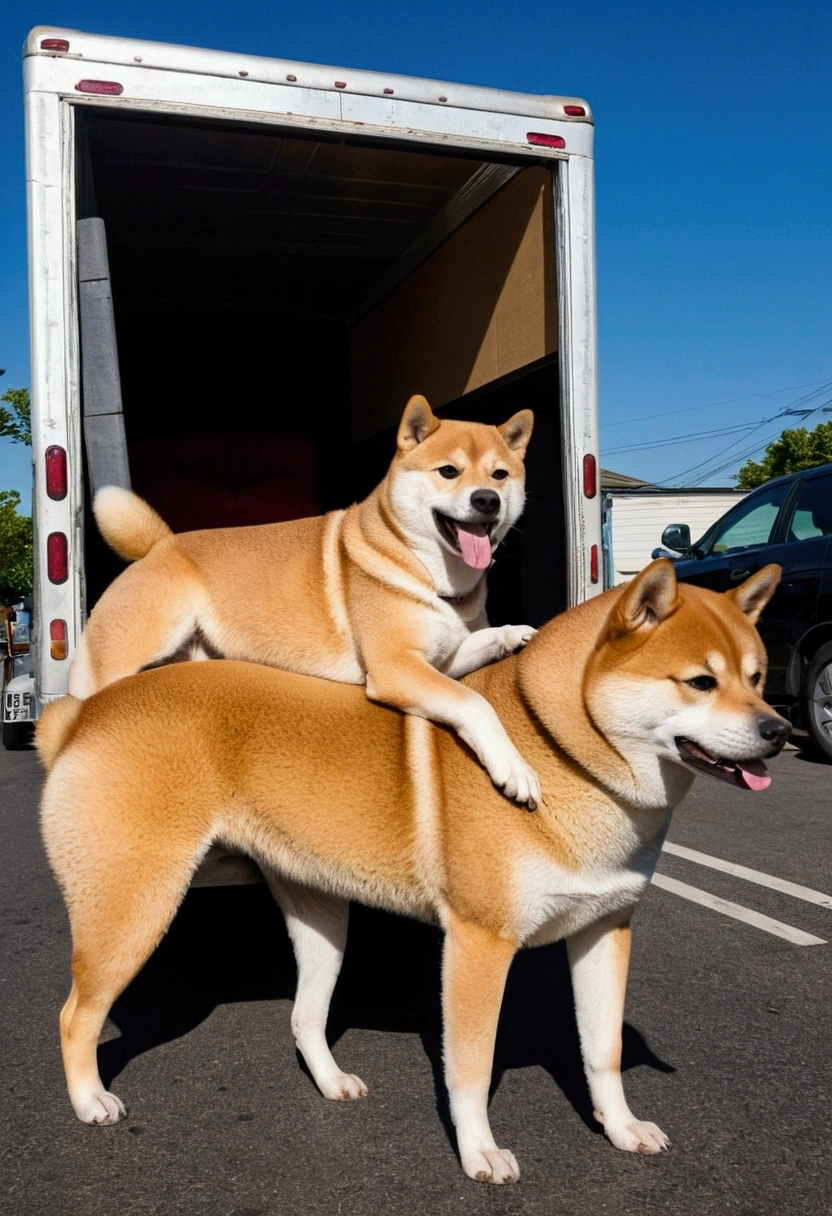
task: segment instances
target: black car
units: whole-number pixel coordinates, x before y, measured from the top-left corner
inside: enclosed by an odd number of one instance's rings
[[[832,463],[773,480],[758,488],[718,520],[697,543],[692,545],[687,525],[670,525],[662,534],[662,545],[681,554],[674,562],[678,578],[721,592],[731,588],[768,563],[776,563],[783,568],[781,583],[757,625],[769,655],[769,672],[765,698],[795,724],[807,731],[817,750],[832,763]]]

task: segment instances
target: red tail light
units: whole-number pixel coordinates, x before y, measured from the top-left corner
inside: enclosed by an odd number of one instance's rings
[[[560,149],[564,149],[566,145],[565,139],[561,136],[543,133],[529,132],[526,137],[528,143],[535,145]]]
[[[46,476],[46,488],[48,497],[54,500],[61,500],[67,496],[67,463],[66,452],[62,447],[55,445],[48,448],[45,454]]]
[[[586,111],[585,107],[577,105],[564,105],[564,113],[569,116],[576,117],[581,117],[586,116]]]
[[[591,454],[586,454],[583,460],[583,488],[585,496],[590,499],[595,498],[597,491],[597,466],[595,456]]]
[[[68,577],[68,542],[65,533],[53,532],[47,536],[47,571],[50,581],[54,583],[64,583]]]
[[[67,639],[67,632],[66,621],[59,619],[55,619],[50,622],[50,651],[51,657],[55,660],[65,660],[68,652]]]
[[[57,38],[46,38],[41,40],[40,45],[41,50],[57,52],[68,52],[70,43],[66,40]]]
[[[123,91],[123,87],[119,82],[84,79],[75,84],[76,91],[93,94],[110,95],[120,95]]]
[[[590,550],[590,577],[593,584],[599,583],[599,548],[597,544],[593,544]]]

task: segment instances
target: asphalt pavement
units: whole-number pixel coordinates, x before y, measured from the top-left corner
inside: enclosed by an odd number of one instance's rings
[[[16,1216],[289,1216],[418,1216],[423,1213],[660,1216],[807,1216],[832,1210],[830,1029],[832,1025],[832,769],[791,750],[774,762],[771,789],[753,795],[701,777],[674,820],[658,873],[679,888],[651,887],[636,916],[624,1043],[625,1088],[636,1116],[659,1123],[673,1141],[669,1152],[645,1159],[614,1150],[594,1125],[583,1079],[563,948],[548,947],[519,955],[511,973],[500,1029],[490,1112],[497,1140],[518,1156],[522,1178],[514,1187],[492,1188],[465,1179],[456,1157],[441,1077],[438,931],[401,919],[357,909],[329,1028],[340,1065],[368,1082],[371,1097],[353,1104],[330,1103],[320,1097],[296,1056],[288,1023],[295,970],[283,923],[263,886],[192,890],[156,954],[115,1005],[100,1051],[102,1074],[129,1107],[129,1118],[114,1128],[90,1128],[77,1121],[66,1098],[56,1020],[68,990],[70,943],[63,905],[42,853],[36,822],[40,775],[33,751],[0,754],[0,1212]]]

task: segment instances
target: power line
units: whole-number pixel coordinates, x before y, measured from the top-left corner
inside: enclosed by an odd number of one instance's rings
[[[755,393],[702,405],[675,410],[602,424],[601,429],[633,424],[637,422],[676,415],[678,414],[713,408],[724,405],[757,398],[767,398],[783,392],[794,391],[803,388],[812,388],[817,387],[819,392],[832,385],[831,381],[812,382],[795,386],[788,386],[765,393]],[[808,394],[809,398],[816,394]]]
[[[824,391],[832,386],[832,381],[822,383],[820,388],[795,400],[790,406],[785,407],[777,414],[756,423],[745,423],[715,430],[711,428],[700,432],[689,433],[666,440],[652,440],[642,443],[620,446],[616,448],[604,449],[604,456],[609,455],[675,445],[707,437],[711,438],[739,432],[752,432],[768,422],[782,419],[791,416],[799,417],[803,421],[829,404],[827,400],[809,409],[799,407],[817,399]],[[723,453],[719,452],[712,459],[716,459]],[[703,460],[702,464],[709,463]]]
[[[670,476],[663,484],[667,485],[671,482],[677,482],[689,478],[692,473],[702,470],[694,485],[699,485],[709,477],[713,476],[738,463],[752,457],[765,448],[776,435],[777,431],[772,431],[762,442],[758,442],[740,452],[734,452],[729,460],[717,465],[713,464],[743,441],[739,438],[705,460],[680,473]],[[813,414],[826,409],[832,404],[832,398],[828,398],[811,410],[802,412],[804,421]],[[758,430],[769,423],[777,421],[788,415],[792,406],[771,418],[762,420],[753,430]]]
[[[741,425],[714,430],[708,430],[689,434],[666,440],[651,441],[604,450],[604,456],[650,448],[650,449],[697,441],[704,436],[711,437],[716,437],[741,431],[745,432],[756,428],[760,424],[754,423],[748,423]]]
[[[708,478],[736,465],[740,462],[744,463],[764,451],[777,436],[777,432],[771,432],[763,441],[739,453],[733,454],[730,459],[717,466],[705,471],[693,485],[698,485]]]
[[[699,484],[708,477],[723,471],[742,461],[752,458],[765,449],[779,434],[773,430],[762,442],[733,455],[729,460],[703,473],[695,484]],[[830,399],[817,407],[806,416],[820,411],[829,412]],[[713,459],[717,460],[722,453],[717,453]]]
[[[739,452],[734,451],[728,459],[719,464],[713,464],[737,445],[730,445],[700,465],[676,475],[672,480],[687,483],[690,479],[690,474],[699,469],[699,476],[693,480],[692,484],[696,486],[700,485],[709,478],[735,466],[764,450],[777,433],[771,430],[764,438]]]
[[[668,486],[673,482],[686,482],[690,475],[702,469],[698,483],[722,470],[708,467],[718,460],[742,442],[742,438],[737,440],[690,468],[669,477],[662,484]],[[734,453],[729,461],[723,467],[727,467],[745,458],[745,450],[741,453]],[[769,419],[759,423],[754,429],[759,430],[773,420]],[[763,445],[757,443],[749,450],[755,452],[769,440],[765,439]]]
[[[736,428],[723,428],[717,432],[703,432],[698,434],[724,435],[740,429],[753,433],[769,423],[790,416],[799,416],[804,423],[811,415],[823,410],[827,413],[830,399],[822,400],[819,404],[807,409],[799,407],[805,406],[816,400],[832,386],[832,381],[823,382],[821,386],[795,400],[774,416],[762,420],[758,423]],[[757,453],[765,444],[756,444],[740,453],[734,452],[730,459],[719,465],[714,463],[742,442],[742,438],[738,438],[716,453],[688,469],[665,480],[665,485],[688,478],[693,473],[701,470],[697,484],[753,454]],[[665,444],[655,442],[643,446],[658,447]],[[773,432],[769,438],[773,438]]]

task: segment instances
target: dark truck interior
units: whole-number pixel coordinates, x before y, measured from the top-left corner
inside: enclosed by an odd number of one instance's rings
[[[566,606],[559,397],[557,292],[551,164],[486,161],[453,150],[285,131],[280,128],[119,113],[77,107],[78,219],[103,219],[115,325],[115,389],[103,408],[118,413],[131,485],[177,530],[281,521],[344,506],[363,496],[380,480],[394,452],[397,421],[410,394],[423,392],[441,415],[500,424],[520,408],[533,407],[537,424],[528,455],[527,509],[489,576],[489,619],[539,624]],[[87,502],[87,609],[122,567],[97,535]],[[82,307],[81,346],[86,398],[94,363],[107,354],[86,334]]]

